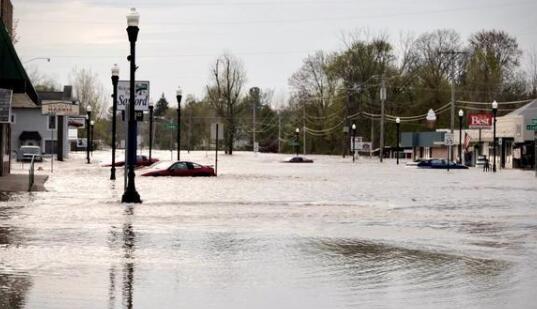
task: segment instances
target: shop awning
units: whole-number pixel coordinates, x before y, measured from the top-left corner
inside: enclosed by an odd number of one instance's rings
[[[14,93],[26,93],[35,104],[39,105],[40,103],[38,95],[33,86],[18,56],[8,33],[3,22],[0,22],[0,88],[12,89]]]

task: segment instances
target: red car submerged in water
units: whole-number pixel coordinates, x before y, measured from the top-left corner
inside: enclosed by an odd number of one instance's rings
[[[183,176],[187,177],[206,176],[216,176],[214,169],[210,166],[204,166],[193,162],[185,161],[178,161],[174,162],[164,162],[151,166],[149,170],[140,176]]]
[[[159,159],[153,158],[149,159],[147,156],[143,155],[137,155],[136,160],[136,167],[142,167],[149,166],[157,162],[159,162]],[[120,167],[125,165],[125,162],[123,161],[119,161],[114,164],[116,167]],[[110,167],[113,165],[111,164],[107,164],[106,167]]]

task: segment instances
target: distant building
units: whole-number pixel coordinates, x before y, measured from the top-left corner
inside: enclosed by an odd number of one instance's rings
[[[496,156],[496,163],[499,168],[518,168],[527,169],[535,167],[535,129],[537,125],[537,100],[535,100],[504,116],[497,117],[496,130],[497,145]],[[465,163],[471,165],[475,164],[479,156],[486,156],[490,160],[494,158],[493,135],[493,129],[466,129],[460,134],[458,129],[454,130],[453,160],[458,160],[459,147],[462,147],[462,156]],[[439,129],[434,132],[405,132],[401,134],[401,147],[412,147],[414,159],[447,158],[448,147],[443,144],[445,134],[451,131],[448,129]],[[458,139],[462,136],[462,141]]]
[[[15,94],[13,102],[12,113],[11,148],[17,151],[21,146],[30,145],[41,147],[43,153],[52,154],[56,154],[59,161],[68,158],[70,149],[69,136],[69,115],[78,115],[78,104],[72,97],[72,86],[65,86],[63,92],[38,92],[41,102],[41,106],[35,106],[25,98]]]

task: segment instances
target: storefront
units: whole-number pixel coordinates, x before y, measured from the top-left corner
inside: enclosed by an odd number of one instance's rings
[[[37,94],[23,67],[12,43],[11,38],[6,28],[5,21],[10,19],[10,16],[4,16],[0,22],[0,89],[4,89],[10,93],[8,101],[3,102],[1,110],[9,114],[6,120],[5,113],[0,122],[0,176],[4,176],[10,172],[10,164],[12,151],[11,144],[11,108],[12,98],[16,95],[21,95],[26,97],[35,106],[39,106],[39,99]],[[8,30],[11,25],[7,25]]]

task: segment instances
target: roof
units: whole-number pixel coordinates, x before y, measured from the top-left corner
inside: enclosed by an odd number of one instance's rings
[[[524,116],[527,112],[534,113],[537,111],[537,99],[536,99],[525,105],[505,115],[506,116]]]
[[[41,107],[35,104],[26,93],[15,93],[13,94],[12,103],[12,108],[23,109],[41,109]]]
[[[9,34],[6,29],[4,24],[0,21],[0,88],[12,89],[14,93],[26,93],[33,103],[40,105],[39,97],[32,84],[17,54],[12,42]]]

